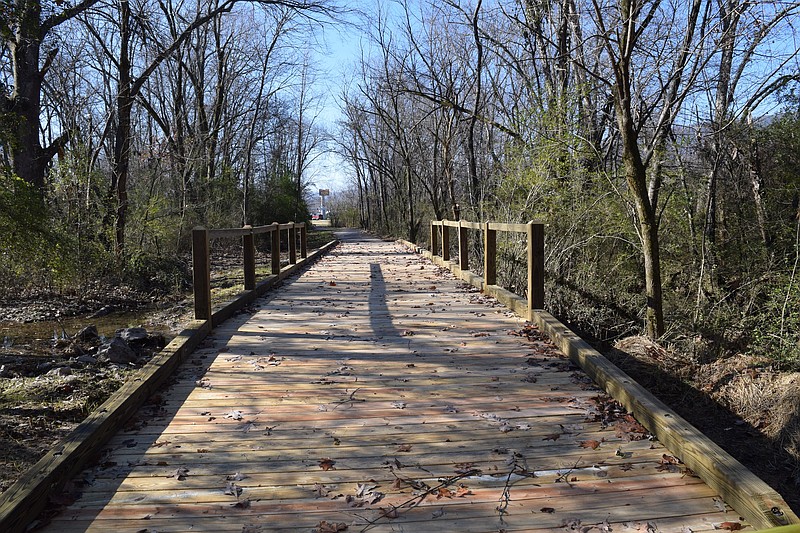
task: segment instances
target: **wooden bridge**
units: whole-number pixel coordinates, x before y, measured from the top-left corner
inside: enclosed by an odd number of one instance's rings
[[[46,495],[67,505],[46,524],[44,531],[320,531],[591,531],[691,532],[761,528],[799,522],[777,494],[618,371],[546,313],[526,314],[527,302],[488,284],[482,292],[449,273],[441,256],[426,260],[407,246],[349,233],[342,234],[343,242],[308,269],[274,276],[266,293],[251,279],[244,313],[204,316],[150,365],[164,367],[157,379],[152,369],[122,393],[126,398],[148,398],[121,430],[106,424],[103,409],[83,430],[85,434],[111,436],[101,453],[63,489],[52,492],[63,475],[92,455],[81,437],[55,451],[5,495],[0,518],[3,531],[23,530],[31,520],[25,508],[35,508]],[[459,233],[491,227],[437,222],[433,242],[440,246],[454,224]],[[616,395],[647,427],[625,412],[592,379]],[[118,395],[104,410],[135,411]],[[528,226],[495,230],[526,230],[535,248],[537,230]],[[455,268],[458,277],[476,282],[468,269]],[[199,313],[210,313],[210,302],[200,298]],[[530,272],[537,271],[535,250],[529,253]],[[489,294],[522,311],[523,319]],[[201,249],[208,234],[195,239]]]

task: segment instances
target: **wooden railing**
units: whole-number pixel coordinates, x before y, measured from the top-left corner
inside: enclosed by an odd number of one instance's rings
[[[519,297],[497,286],[497,232],[524,233],[527,239],[527,295],[524,313],[529,319],[533,310],[544,308],[544,223],[532,221],[526,224],[514,224],[489,222],[481,223],[443,220],[430,222],[430,245],[433,258],[447,264],[457,275],[510,304],[512,308],[520,307],[508,301],[513,296]],[[482,282],[480,277],[470,271],[469,263],[470,251],[468,230],[481,231],[483,235],[484,263]],[[458,247],[457,266],[450,259],[450,237],[451,227],[457,231]]]
[[[95,460],[110,438],[117,433],[145,402],[153,396],[179,366],[200,344],[215,326],[252,302],[276,283],[314,261],[337,244],[334,240],[308,254],[305,223],[275,224],[267,226],[214,230],[199,228],[193,230],[193,267],[196,320],[189,321],[177,336],[82,422],[58,444],[49,451],[0,496],[0,532],[18,533],[26,531],[54,494],[58,494],[67,481],[77,475],[88,462]],[[212,312],[210,290],[210,238],[233,238],[242,236],[244,263],[244,291],[233,299]],[[254,236],[263,233],[271,233],[271,274],[258,283],[256,278]],[[281,267],[280,250],[284,229],[288,238],[289,265]]]
[[[290,222],[285,224],[275,223],[263,226],[209,230],[202,227],[194,228],[192,234],[193,262],[193,285],[195,318],[199,320],[208,320],[212,318],[211,282],[210,271],[211,259],[209,243],[211,239],[242,237],[244,277],[244,291],[254,291],[257,287],[254,236],[261,234],[271,234],[271,276],[279,277],[281,273],[281,260],[280,251],[282,242],[282,235],[285,229],[290,266],[297,264],[298,240],[301,260],[307,258],[307,227],[305,222],[299,223]]]

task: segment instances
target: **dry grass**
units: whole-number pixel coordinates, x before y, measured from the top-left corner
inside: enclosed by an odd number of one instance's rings
[[[704,363],[645,338],[636,336],[620,340],[614,347],[623,354],[612,358],[617,364],[706,433],[786,497],[795,508],[800,504],[800,424],[800,373],[778,372],[767,360],[740,354]]]

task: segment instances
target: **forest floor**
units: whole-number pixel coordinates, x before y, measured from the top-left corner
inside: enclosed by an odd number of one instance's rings
[[[176,334],[192,314],[191,299],[157,298],[124,288],[96,288],[80,295],[54,298],[50,293],[0,298],[0,476],[0,493],[6,490],[19,476],[73,429],[125,381],[128,375],[146,362],[149,354]],[[687,361],[686,357],[640,337],[629,337],[612,346],[599,347],[603,353],[782,494],[797,514],[800,510],[800,373],[777,372],[767,361],[735,354],[704,363]],[[124,364],[94,359],[98,342],[78,342],[75,335],[88,324],[96,324],[100,338],[112,338],[115,331],[128,326],[143,326],[154,340],[135,362]],[[239,287],[223,283],[218,298]]]

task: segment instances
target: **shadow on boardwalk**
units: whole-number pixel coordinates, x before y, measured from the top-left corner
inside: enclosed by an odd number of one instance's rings
[[[114,438],[104,459],[81,476],[82,497],[52,520],[51,531],[410,531],[524,531],[556,529],[712,530],[717,523],[739,519],[700,480],[687,473],[665,448],[647,439],[643,429],[623,413],[549,343],[504,308],[394,244],[372,239],[354,240],[351,234],[337,250],[257,303],[250,314],[237,316],[219,327],[200,350],[196,351],[169,387],[138,415],[131,427]]]

